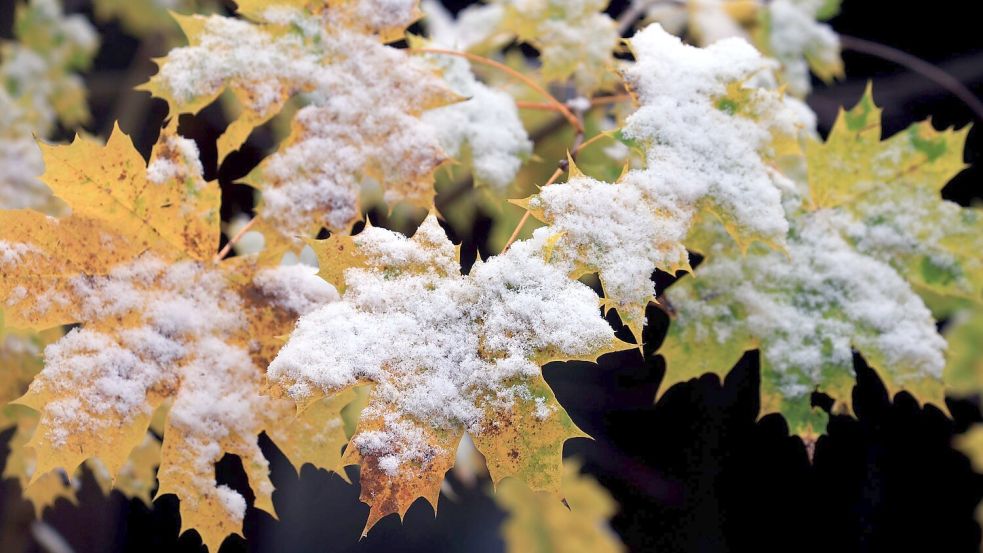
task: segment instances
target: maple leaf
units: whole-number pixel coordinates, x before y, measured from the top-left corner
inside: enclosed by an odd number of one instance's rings
[[[541,53],[543,79],[550,81],[560,81],[572,77],[579,93],[586,95],[613,84],[615,73],[614,52],[618,49],[620,37],[615,22],[604,12],[609,0],[589,0],[581,2],[569,2],[562,0],[536,0],[530,1],[496,0],[503,8],[501,28],[514,33],[518,39],[531,44]],[[583,40],[587,35],[592,39]]]
[[[0,208],[32,208],[54,213],[59,207],[47,189],[37,178],[44,169],[34,136],[49,136],[59,122],[69,128],[86,121],[89,115],[82,81],[75,72],[87,68],[98,45],[98,36],[82,15],[63,15],[59,2],[32,0],[16,4],[13,30],[17,40],[0,44],[0,95]]]
[[[964,168],[963,151],[969,129],[936,131],[929,121],[917,123],[885,140],[881,140],[881,111],[874,102],[872,90],[869,86],[858,104],[849,111],[841,111],[826,142],[809,141],[806,150],[809,167],[808,191],[815,208],[833,207],[845,212],[844,233],[858,250],[890,264],[922,291],[979,301],[983,292],[983,259],[978,255],[983,247],[983,212],[976,208],[966,208],[941,198],[941,189]]]
[[[857,349],[881,377],[891,396],[903,389],[945,411],[942,377],[945,342],[936,331],[933,316],[903,278],[889,266],[854,250],[828,221],[830,213],[820,212],[795,218],[786,256],[757,246],[743,256],[721,236],[692,277],[682,279],[667,290],[666,297],[675,312],[670,330],[660,350],[668,369],[659,394],[676,383],[710,372],[724,376],[747,350],[761,350],[761,416],[776,412],[784,415],[792,432],[808,439],[825,432],[827,413],[811,407],[811,393],[816,390],[830,395],[835,402],[833,412],[851,414],[851,391],[854,382],[852,348]]]
[[[117,20],[130,34],[141,37],[157,33],[166,34],[168,39],[172,39],[171,34],[180,33],[170,12],[176,12],[180,13],[202,11],[209,12],[215,10],[216,6],[212,0],[177,0],[173,2],[161,2],[157,0],[94,0],[92,4],[93,10],[97,19],[103,22]]]
[[[978,473],[983,473],[983,425],[979,424],[975,424],[968,429],[965,433],[956,437],[953,444],[955,448],[959,450],[969,458],[974,471]],[[983,504],[977,506],[975,517],[979,525],[983,525]]]
[[[7,404],[21,396],[26,392],[31,381],[43,366],[42,352],[45,346],[61,337],[62,333],[61,328],[51,329],[40,333],[3,327],[3,314],[0,310],[0,384],[0,430],[16,425],[23,409]]]
[[[828,83],[837,78],[843,78],[844,71],[839,37],[829,25],[821,22],[834,16],[839,10],[838,2],[817,2],[813,0],[776,0],[766,3],[752,32],[755,42],[762,51],[775,58],[782,64],[781,79],[797,97],[805,97],[811,89],[810,70],[821,79]]]
[[[614,553],[627,550],[607,524],[617,509],[617,505],[607,491],[591,477],[581,474],[579,465],[572,461],[565,461],[563,470],[562,493],[565,504],[554,495],[535,492],[517,479],[506,479],[495,492],[495,500],[509,514],[501,529],[508,551],[545,553],[560,552],[605,552]]]
[[[148,508],[152,508],[152,492],[157,485],[157,468],[161,462],[161,440],[152,432],[147,432],[142,442],[132,450],[127,460],[120,469],[114,478],[100,461],[96,458],[89,458],[85,464],[90,470],[103,493],[108,496],[114,488],[127,497],[141,500]]]
[[[36,474],[36,459],[34,453],[27,445],[30,438],[35,432],[39,417],[22,407],[23,412],[17,417],[17,427],[8,444],[10,450],[1,478],[13,478],[17,480],[24,498],[32,504],[36,519],[40,519],[45,508],[53,506],[58,499],[64,499],[72,503],[78,503],[75,492],[78,482],[73,482],[67,473],[61,470],[56,470],[41,474]]]
[[[983,334],[983,310],[976,308],[963,308],[952,315],[944,332],[948,346],[946,354],[947,360],[944,379],[949,392],[964,396],[978,395],[983,392]]]
[[[656,268],[672,272],[690,267],[684,241],[696,218],[712,214],[719,218],[743,249],[755,239],[781,248],[788,226],[781,202],[781,190],[792,185],[771,164],[778,155],[797,151],[794,138],[799,128],[778,92],[742,86],[744,82],[769,64],[745,42],[734,38],[702,49],[687,46],[655,24],[638,33],[630,42],[638,62],[623,71],[641,106],[627,120],[621,134],[645,150],[647,166],[626,171],[614,185],[587,177],[572,167],[568,183],[548,186],[521,204],[561,236],[556,245],[556,257],[573,263],[576,277],[586,272],[598,272],[608,307],[615,307],[640,344],[646,304],[653,299],[654,286],[650,278]]]
[[[241,525],[246,503],[238,493],[216,483],[213,466],[226,452],[239,455],[256,496],[256,507],[273,512],[268,464],[257,445],[257,435],[276,421],[289,425],[292,403],[263,396],[263,370],[278,346],[274,337],[286,333],[298,315],[337,297],[335,290],[305,267],[264,267],[248,256],[216,263],[213,258],[219,238],[219,196],[217,183],[204,183],[195,144],[165,129],[147,167],[128,139],[117,128],[105,146],[80,137],[70,146],[43,146],[46,170],[42,180],[71,208],[71,214],[57,219],[31,211],[0,211],[0,293],[6,300],[6,323],[17,328],[45,328],[68,323],[83,323],[46,349],[44,368],[17,402],[41,413],[37,428],[26,445],[37,453],[35,480],[57,468],[71,475],[83,460],[99,458],[109,478],[119,480],[131,452],[143,444],[153,411],[165,402],[172,403],[163,426],[158,493],[176,493],[181,500],[182,528],[195,528],[212,551]]]
[[[467,432],[484,455],[494,482],[516,475],[536,490],[558,490],[562,447],[565,440],[584,435],[569,418],[542,377],[539,366],[553,360],[588,359],[621,348],[598,311],[598,298],[590,289],[544,262],[545,236],[541,234],[532,242],[518,242],[505,254],[477,264],[468,276],[462,276],[455,248],[431,214],[411,238],[371,226],[351,239],[362,265],[345,271],[346,286],[342,301],[329,304],[301,318],[295,330],[268,369],[269,380],[300,404],[368,382],[374,386],[344,456],[344,462],[361,466],[362,500],[372,506],[365,531],[390,512],[402,516],[417,497],[424,497],[435,507],[444,473],[451,468],[460,438]],[[339,244],[319,244],[322,271]],[[351,260],[351,253],[343,248],[340,253]]]
[[[319,2],[287,1],[275,3],[244,2],[239,12],[256,21],[216,16],[178,18],[191,46],[172,50],[160,63],[160,72],[143,88],[168,101],[171,114],[194,113],[211,103],[226,89],[231,90],[244,109],[218,142],[220,158],[241,145],[255,127],[271,119],[294,94],[305,92],[311,104],[298,111],[291,124],[291,133],[278,149],[243,181],[263,192],[258,211],[269,250],[293,244],[295,237],[312,235],[322,227],[346,233],[360,216],[359,199],[362,182],[373,181],[385,186],[388,201],[402,200],[429,208],[433,198],[433,172],[447,157],[432,130],[418,118],[426,110],[463,99],[444,86],[436,71],[425,62],[379,42],[392,39],[420,15],[415,1],[383,2],[364,0]]]
[[[467,59],[446,55],[428,55],[429,61],[442,70],[443,77],[452,90],[468,100],[426,111],[421,119],[433,128],[444,151],[455,159],[469,158],[475,185],[486,185],[503,194],[514,180],[524,161],[531,156],[533,148],[521,121],[515,101],[509,93],[494,89],[478,80],[473,74]],[[426,43],[422,40],[410,37],[410,47],[427,47]],[[448,48],[453,45],[437,43]]]

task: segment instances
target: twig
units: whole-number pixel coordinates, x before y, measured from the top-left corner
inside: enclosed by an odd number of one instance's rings
[[[905,67],[921,75],[942,87],[962,101],[979,119],[983,120],[983,103],[963,83],[941,68],[929,62],[903,51],[887,45],[847,35],[840,35],[841,45],[846,49],[884,59]]]
[[[474,62],[495,68],[522,82],[543,96],[555,107],[556,111],[560,113],[579,131],[583,130],[580,122],[574,114],[562,103],[536,82],[519,72],[503,64],[487,58],[466,52],[461,52],[450,50],[430,48],[416,48],[409,51],[420,53],[438,54],[462,57]]]
[[[539,110],[558,111],[556,105],[550,102],[542,102],[520,101],[515,101],[516,106],[521,109],[530,109]]]
[[[521,230],[531,215],[531,211],[527,210],[516,226],[513,232],[503,248],[501,253],[505,253],[516,240]],[[557,168],[553,174],[543,186],[544,187],[552,184],[565,172],[563,168]]]
[[[216,263],[224,259],[231,251],[233,247],[251,228],[257,222],[258,218],[254,217],[241,228],[227,243],[219,253],[215,256],[214,260]]]
[[[599,140],[609,136],[603,133],[599,133],[589,139],[583,142],[572,151],[571,154],[572,157],[576,158],[577,154],[588,146]]]

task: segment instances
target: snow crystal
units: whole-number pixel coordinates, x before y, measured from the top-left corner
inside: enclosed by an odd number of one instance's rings
[[[357,244],[368,257],[368,268],[346,271],[347,288],[342,300],[325,305],[304,316],[268,370],[270,381],[282,383],[293,398],[301,401],[318,390],[329,394],[364,379],[375,383],[373,399],[362,415],[363,419],[397,416],[386,420],[386,431],[356,438],[355,443],[363,453],[384,454],[384,470],[396,470],[407,456],[418,457],[417,435],[396,423],[413,419],[431,427],[479,430],[485,409],[491,405],[507,408],[520,396],[503,392],[513,384],[530,394],[521,381],[539,374],[539,366],[531,360],[538,352],[573,357],[596,351],[611,343],[614,333],[599,314],[597,294],[582,284],[567,277],[564,271],[543,261],[543,250],[547,236],[540,232],[535,240],[516,243],[507,253],[476,264],[469,276],[461,276],[454,248],[432,215],[425,221],[412,239],[372,226],[356,237]]]

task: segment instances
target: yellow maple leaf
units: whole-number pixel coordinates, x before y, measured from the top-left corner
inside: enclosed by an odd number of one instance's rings
[[[559,490],[562,445],[568,439],[584,435],[557,402],[538,367],[552,360],[595,359],[600,354],[625,348],[599,314],[597,295],[544,260],[548,237],[517,243],[505,254],[478,263],[467,276],[461,275],[457,250],[431,214],[411,238],[371,226],[352,239],[361,265],[343,272],[347,285],[342,301],[329,304],[303,317],[267,372],[275,387],[302,405],[318,398],[343,393],[364,382],[374,385],[342,461],[361,465],[362,498],[371,508],[365,531],[390,512],[402,516],[417,497],[424,497],[435,507],[445,472],[452,467],[460,440],[466,431],[486,458],[493,482],[515,475],[537,490]]]
[[[165,129],[147,167],[127,139],[117,128],[105,146],[81,137],[69,146],[44,146],[47,185],[71,208],[71,214],[56,219],[28,211],[0,211],[0,291],[7,299],[6,322],[14,327],[39,328],[68,323],[82,324],[46,349],[45,367],[17,402],[41,413],[37,428],[26,445],[36,452],[35,480],[57,468],[72,474],[82,461],[98,457],[111,481],[121,478],[130,459],[140,463],[144,474],[154,455],[150,451],[131,458],[131,451],[141,452],[153,411],[166,402],[171,404],[163,426],[158,493],[175,493],[180,497],[183,528],[195,528],[212,550],[240,527],[246,503],[238,493],[216,484],[213,465],[226,451],[240,456],[256,495],[256,507],[273,512],[268,464],[257,446],[257,435],[293,409],[290,403],[263,396],[263,369],[278,348],[276,337],[286,333],[298,315],[338,296],[334,290],[309,269],[298,266],[263,267],[255,258],[240,257],[218,262],[213,259],[219,236],[218,184],[204,182],[195,144]]]
[[[508,551],[516,553],[615,553],[625,551],[625,546],[607,524],[616,511],[617,505],[606,490],[591,477],[581,474],[578,463],[566,460],[563,471],[562,494],[565,504],[554,495],[535,492],[517,479],[508,479],[501,484],[495,494],[495,499],[509,514],[501,529]]]
[[[385,188],[388,200],[403,200],[428,209],[433,205],[433,171],[448,158],[433,134],[419,118],[425,110],[461,100],[443,84],[435,69],[423,61],[382,43],[400,35],[420,14],[416,1],[382,2],[371,0],[286,0],[278,2],[241,2],[238,11],[248,19],[215,16],[177,17],[191,45],[176,49],[160,61],[160,71],[143,88],[168,101],[171,114],[194,113],[211,103],[225,90],[230,90],[242,106],[241,113],[219,140],[219,158],[240,146],[254,128],[280,112],[288,98],[307,91],[312,102],[294,115],[290,134],[277,151],[244,179],[263,193],[257,212],[262,220],[255,228],[265,233],[267,250],[277,251],[297,245],[296,239],[311,236],[323,227],[345,233],[360,216],[359,196],[363,181],[376,182]]]

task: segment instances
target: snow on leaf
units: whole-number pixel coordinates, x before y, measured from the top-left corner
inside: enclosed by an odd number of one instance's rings
[[[661,22],[676,35],[692,37],[698,45],[705,46],[724,39],[738,37],[752,41],[759,50],[778,62],[773,72],[775,78],[796,97],[805,97],[811,91],[810,70],[825,82],[843,77],[840,40],[833,28],[822,22],[836,15],[839,9],[839,1],[814,0],[688,0],[677,4],[652,3],[649,9],[649,19]]]
[[[844,70],[839,37],[829,25],[821,22],[834,14],[838,9],[825,0],[774,0],[766,3],[766,8],[762,11],[760,23],[754,32],[756,42],[762,51],[775,58],[782,64],[781,80],[788,85],[792,93],[800,98],[806,96],[811,91],[810,70],[826,83],[844,76]]]
[[[671,329],[661,350],[668,366],[664,388],[707,371],[725,375],[745,350],[761,349],[761,416],[775,411],[784,415],[792,432],[807,437],[825,432],[826,414],[810,406],[811,393],[816,389],[833,397],[836,412],[852,413],[850,392],[853,384],[852,347],[859,351],[880,376],[892,397],[899,390],[909,391],[920,402],[931,403],[945,411],[942,378],[945,342],[936,331],[933,316],[905,280],[891,266],[856,251],[839,236],[828,212],[818,212],[797,218],[788,241],[788,256],[756,246],[743,256],[721,234],[693,276],[684,278],[667,290],[666,296],[675,313]]]
[[[777,92],[742,85],[770,64],[739,38],[722,41],[704,49],[687,46],[655,24],[640,32],[630,42],[638,62],[623,71],[641,106],[627,120],[622,134],[646,148],[647,167],[629,170],[614,185],[574,173],[566,184],[547,186],[525,203],[531,212],[563,237],[557,242],[558,259],[572,261],[577,274],[596,271],[601,278],[608,306],[615,308],[640,342],[645,306],[653,298],[654,286],[650,278],[655,269],[674,271],[690,267],[684,241],[695,220],[708,213],[717,216],[743,248],[756,239],[780,248],[788,228],[781,201],[782,191],[792,184],[770,164],[779,151],[792,150],[798,125]]]
[[[13,30],[17,40],[0,44],[0,130],[0,208],[32,208],[52,213],[59,208],[52,200],[50,192],[37,178],[43,171],[43,165],[34,136],[48,137],[59,122],[69,128],[85,122],[89,116],[83,83],[75,72],[88,66],[98,45],[98,36],[82,15],[63,15],[60,3],[50,0],[33,0],[17,3]]]
[[[344,458],[361,465],[362,498],[371,508],[366,530],[387,513],[404,514],[414,500],[422,496],[435,505],[444,473],[453,465],[455,452],[463,433],[468,432],[487,459],[494,482],[513,475],[527,481],[536,489],[557,490],[563,441],[582,435],[557,402],[542,378],[539,366],[554,359],[588,359],[621,348],[598,311],[598,298],[590,289],[543,261],[547,236],[540,232],[533,241],[516,243],[507,253],[476,264],[469,276],[461,275],[456,250],[431,214],[411,238],[371,226],[353,238],[365,265],[345,271],[346,288],[342,299],[302,317],[290,338],[268,369],[268,377],[278,388],[301,404],[366,383],[375,384]]]
[[[454,92],[468,99],[458,103],[428,111],[423,116],[423,121],[433,128],[443,149],[453,158],[461,159],[465,154],[469,156],[475,183],[479,185],[484,184],[503,194],[515,178],[524,161],[532,154],[532,145],[523,126],[514,100],[507,92],[493,89],[476,79],[472,73],[468,61],[462,58],[443,55],[437,55],[430,58],[433,63],[442,69],[444,78]]]
[[[577,463],[569,461],[564,463],[561,491],[565,504],[552,494],[537,493],[517,479],[506,479],[495,492],[495,500],[509,514],[501,529],[507,550],[516,553],[522,552],[549,553],[556,552],[591,553],[595,552],[614,553],[625,551],[625,546],[609,526],[609,521],[617,511],[617,506],[609,493],[591,477],[581,474]]]
[[[587,0],[572,2],[564,0],[494,0],[505,8],[501,22],[502,28],[513,33],[521,40],[532,44],[540,52],[543,77],[548,81],[561,81],[572,77],[579,94],[587,95],[612,83],[615,72],[614,52],[619,46],[620,37],[615,22],[604,12],[609,0]]]
[[[159,475],[161,492],[178,494],[184,529],[195,528],[214,551],[225,536],[240,529],[246,501],[237,493],[215,482],[214,465],[226,452],[240,455],[256,497],[256,507],[273,513],[268,465],[257,445],[258,434],[293,411],[292,403],[263,396],[263,370],[280,345],[275,338],[287,333],[299,315],[337,298],[337,293],[310,268],[295,266],[261,267],[253,257],[238,257],[218,263],[212,259],[218,242],[218,184],[204,182],[193,144],[165,129],[147,167],[127,139],[117,129],[105,147],[83,138],[68,146],[44,147],[47,185],[71,208],[71,214],[57,219],[29,211],[0,211],[0,283],[8,325],[35,329],[69,322],[82,324],[45,349],[45,366],[18,403],[40,412],[39,424],[27,444],[37,455],[34,479],[59,468],[71,474],[82,461],[98,457],[110,479],[121,479],[131,452],[143,444],[153,411],[165,402],[171,403],[164,427]]]
[[[968,129],[936,131],[929,121],[918,123],[881,142],[880,110],[875,104],[869,87],[857,106],[840,114],[826,142],[811,141],[807,147],[809,193],[816,208],[835,207],[843,213],[843,232],[859,251],[888,263],[919,288],[946,296],[968,298],[979,302],[983,291],[983,261],[978,254],[983,248],[983,213],[977,208],[964,208],[953,202],[942,199],[940,192],[949,181],[966,167],[962,157]]]
[[[278,149],[244,180],[263,192],[258,212],[266,223],[268,249],[326,229],[346,232],[360,216],[359,199],[362,182],[375,181],[384,187],[387,201],[404,201],[430,208],[433,197],[433,171],[447,159],[432,129],[419,119],[423,111],[459,100],[427,63],[381,43],[403,29],[419,16],[416,1],[357,1],[246,3],[239,10],[256,21],[216,16],[178,19],[189,38],[190,46],[172,50],[145,88],[168,101],[172,115],[199,111],[229,88],[244,107],[242,116],[232,123],[219,142],[220,158],[241,145],[252,130],[278,113],[287,99],[303,91],[310,103],[293,118],[291,134]]]

